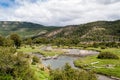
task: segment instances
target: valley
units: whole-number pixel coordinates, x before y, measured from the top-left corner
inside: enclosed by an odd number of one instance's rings
[[[77,25],[61,26],[45,26],[38,24],[26,22],[14,22],[4,21],[0,22],[0,35],[1,33],[0,40],[0,79],[3,80],[20,80],[18,79],[25,80],[29,80],[27,79],[34,80],[69,80],[67,79],[74,80],[72,79],[79,80],[103,80],[103,78],[110,80],[119,80],[120,78],[120,46],[120,21],[118,20],[116,21],[100,21]]]
[[[0,0],[0,80],[120,80],[120,0]]]

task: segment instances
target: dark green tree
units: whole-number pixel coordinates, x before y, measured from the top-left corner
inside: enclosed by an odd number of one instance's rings
[[[11,34],[10,37],[10,39],[14,41],[14,44],[16,48],[19,48],[21,45],[21,39],[19,35],[15,34]]]
[[[32,40],[33,39],[29,38],[26,40],[26,44],[31,46],[32,44]]]
[[[4,37],[2,36],[0,36],[0,46],[3,46],[4,44]]]
[[[13,40],[9,39],[11,38],[8,38],[4,39],[4,46],[6,47],[10,47],[14,46],[14,44]]]

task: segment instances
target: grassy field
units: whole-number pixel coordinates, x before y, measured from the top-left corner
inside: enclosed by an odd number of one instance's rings
[[[55,49],[48,51],[40,49],[45,46],[43,45],[40,46],[35,46],[29,47],[31,46],[19,47],[21,48],[16,50],[19,52],[22,52],[27,53],[36,52],[43,55],[44,56],[50,56],[59,55],[64,53],[61,49],[57,49],[53,50]]]
[[[49,76],[50,77],[48,72],[44,71],[40,69],[35,65],[33,65],[32,68],[35,72],[35,77],[39,79],[36,80],[49,80]]]
[[[98,60],[97,55],[93,56],[90,56],[76,60],[74,63],[77,67],[81,67],[81,68],[93,70],[98,73],[105,74],[105,75],[119,77],[120,79],[120,59],[117,60],[113,59],[99,59]],[[116,48],[109,48],[105,49],[95,48],[86,48],[90,50],[95,50],[103,52],[107,52],[105,51],[109,52],[113,52],[111,53],[118,55],[120,58],[120,49]]]
[[[43,65],[41,64],[37,64],[39,65],[31,65],[31,69],[33,69],[35,76],[37,80],[49,80],[50,75],[49,77],[49,71],[45,69],[44,70],[42,69]],[[26,53],[37,52],[42,54],[48,56],[52,54],[56,54],[54,53],[49,54],[48,52],[48,54],[44,52],[41,52],[43,51],[39,48],[41,48],[45,45],[40,45],[42,46],[31,46],[33,47],[29,46],[24,46],[19,48],[21,49],[17,49],[18,52],[22,52]]]

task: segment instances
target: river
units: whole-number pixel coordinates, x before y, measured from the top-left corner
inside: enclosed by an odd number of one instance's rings
[[[77,59],[76,57],[68,56],[60,56],[56,59],[43,60],[42,63],[46,66],[50,66],[52,70],[53,69],[61,68],[66,64],[64,63],[68,63],[74,68],[76,68],[73,63],[73,61]]]
[[[69,63],[72,67],[78,69],[74,66],[73,61],[77,59],[79,57],[66,56],[60,56],[56,59],[43,60],[42,63],[46,66],[50,66],[52,70],[53,69],[61,68],[66,64],[64,63]],[[116,80],[103,75],[97,74],[97,76],[98,80]]]
[[[69,56],[67,55],[65,56],[65,55],[62,55],[58,57],[57,59],[52,59],[52,58],[48,60],[42,60],[42,64],[44,64],[45,66],[50,66],[51,67],[51,69],[57,69],[57,68],[62,68],[65,65],[65,63],[69,63],[72,67],[77,69],[74,65],[73,61],[74,62],[74,60],[78,59],[78,58],[83,58],[83,57],[73,57],[73,56]],[[69,49],[68,51],[69,51],[67,54],[70,54],[70,55],[74,53],[78,54],[79,53],[81,55],[82,54],[84,56],[83,54],[85,54],[85,56],[87,56],[87,54],[90,55],[92,54],[92,55],[98,54],[98,52],[95,51],[88,51],[88,50]],[[96,74],[97,78],[98,78],[98,80],[116,80],[103,75],[100,75],[100,74]],[[84,53],[87,53],[87,54]],[[83,53],[82,52],[83,52]],[[89,52],[90,52],[90,53]]]

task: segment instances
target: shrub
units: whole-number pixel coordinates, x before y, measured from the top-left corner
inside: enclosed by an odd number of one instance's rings
[[[109,52],[101,52],[98,56],[97,58],[102,59],[118,59],[120,58],[116,55]]]
[[[32,64],[35,65],[35,64],[40,62],[40,60],[37,56],[33,56],[33,60]]]
[[[32,46],[31,48],[34,49],[36,48]]]
[[[106,46],[101,46],[101,49],[106,49]]]
[[[5,47],[0,47],[0,80],[37,80],[35,74],[34,75],[35,71],[31,68],[30,62],[29,64],[30,59],[26,58],[26,54],[20,53],[16,55],[15,56],[15,52],[14,48],[8,48],[10,47],[3,48]]]
[[[67,64],[61,69],[52,70],[50,73],[51,79],[49,80],[97,80],[96,77],[93,72],[89,72],[88,70],[88,72],[83,70],[74,69],[68,64]]]

